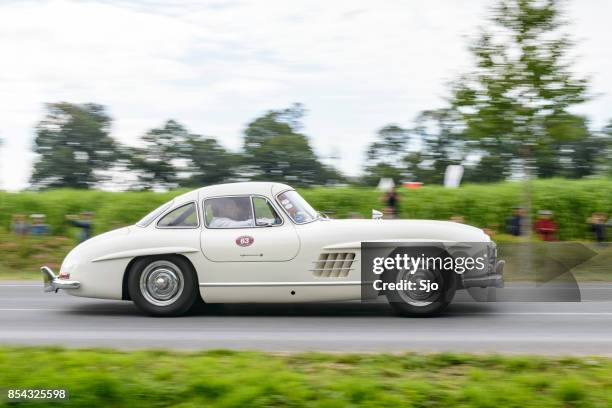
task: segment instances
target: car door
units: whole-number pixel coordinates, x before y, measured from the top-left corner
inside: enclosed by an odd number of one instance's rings
[[[294,226],[290,221],[283,218],[281,213],[269,199],[263,196],[253,195],[242,195],[207,198],[202,202],[205,225],[201,232],[201,248],[205,257],[214,262],[281,262],[291,260],[299,253],[300,241]]]

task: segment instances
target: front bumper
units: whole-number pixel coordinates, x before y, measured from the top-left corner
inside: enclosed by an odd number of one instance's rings
[[[481,276],[476,276],[472,277],[463,275],[463,288],[479,287],[483,288],[490,287],[503,288],[504,286],[503,272],[505,264],[505,260],[496,261],[489,274]]]
[[[60,289],[78,289],[80,286],[80,282],[75,280],[71,280],[59,279],[49,267],[45,266],[40,268],[43,277],[44,287],[44,292],[56,292]]]

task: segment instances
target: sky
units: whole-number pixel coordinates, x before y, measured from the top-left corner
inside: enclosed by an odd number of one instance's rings
[[[65,1],[0,0],[0,139],[0,189],[18,190],[26,187],[34,158],[32,148],[36,123],[44,117],[44,103],[63,101],[75,103],[96,102],[107,106],[113,119],[112,135],[125,144],[136,145],[141,134],[171,118],[183,123],[192,133],[215,137],[228,149],[239,150],[245,124],[270,109],[282,109],[297,101],[307,108],[303,132],[310,137],[316,152],[333,164],[349,175],[359,175],[366,148],[381,127],[392,122],[409,127],[420,110],[443,107],[449,82],[472,66],[467,47],[495,1],[487,0],[320,1],[314,0],[219,1],[162,0],[140,1],[114,0]],[[600,128],[612,118],[612,57],[609,28],[612,2],[605,0],[568,0],[565,8],[572,25],[566,30],[576,41],[574,72],[591,77],[591,91],[596,98],[576,109],[590,118],[593,129]]]

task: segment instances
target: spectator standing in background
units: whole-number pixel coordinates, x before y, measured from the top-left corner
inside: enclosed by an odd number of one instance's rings
[[[27,223],[27,218],[25,214],[14,214],[12,217],[11,230],[14,234],[19,235],[27,235],[29,232],[30,226],[28,222]]]
[[[522,226],[524,214],[523,208],[519,206],[515,206],[513,210],[512,216],[508,218],[506,227],[508,233],[514,236],[522,236]]]
[[[552,217],[553,215],[552,211],[546,210],[539,211],[539,215],[538,219],[535,224],[535,230],[540,236],[543,241],[555,241],[556,239],[557,224],[555,222]]]
[[[29,216],[32,220],[32,222],[29,230],[31,235],[48,235],[50,232],[50,228],[46,221],[46,215],[42,214],[33,214]]]
[[[593,213],[591,217],[587,221],[590,225],[592,231],[595,237],[595,240],[600,244],[604,243],[606,239],[606,213]]]
[[[399,211],[399,197],[396,191],[395,186],[392,186],[385,194],[383,198],[385,208],[384,212],[387,218],[392,218],[390,219],[396,218]]]
[[[79,237],[79,241],[83,242],[90,238],[92,234],[93,226],[93,212],[83,212],[78,216],[69,214],[65,216],[66,220],[72,225],[76,227],[81,229]]]

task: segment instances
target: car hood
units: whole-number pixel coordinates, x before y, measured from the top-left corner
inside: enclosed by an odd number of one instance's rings
[[[448,221],[426,220],[374,220],[348,219],[346,220],[323,220],[299,226],[301,236],[305,235],[316,234],[319,240],[323,240],[324,245],[334,245],[341,244],[349,246],[359,246],[361,242],[384,241],[435,241],[474,242],[489,242],[490,238],[481,229],[468,225]]]

